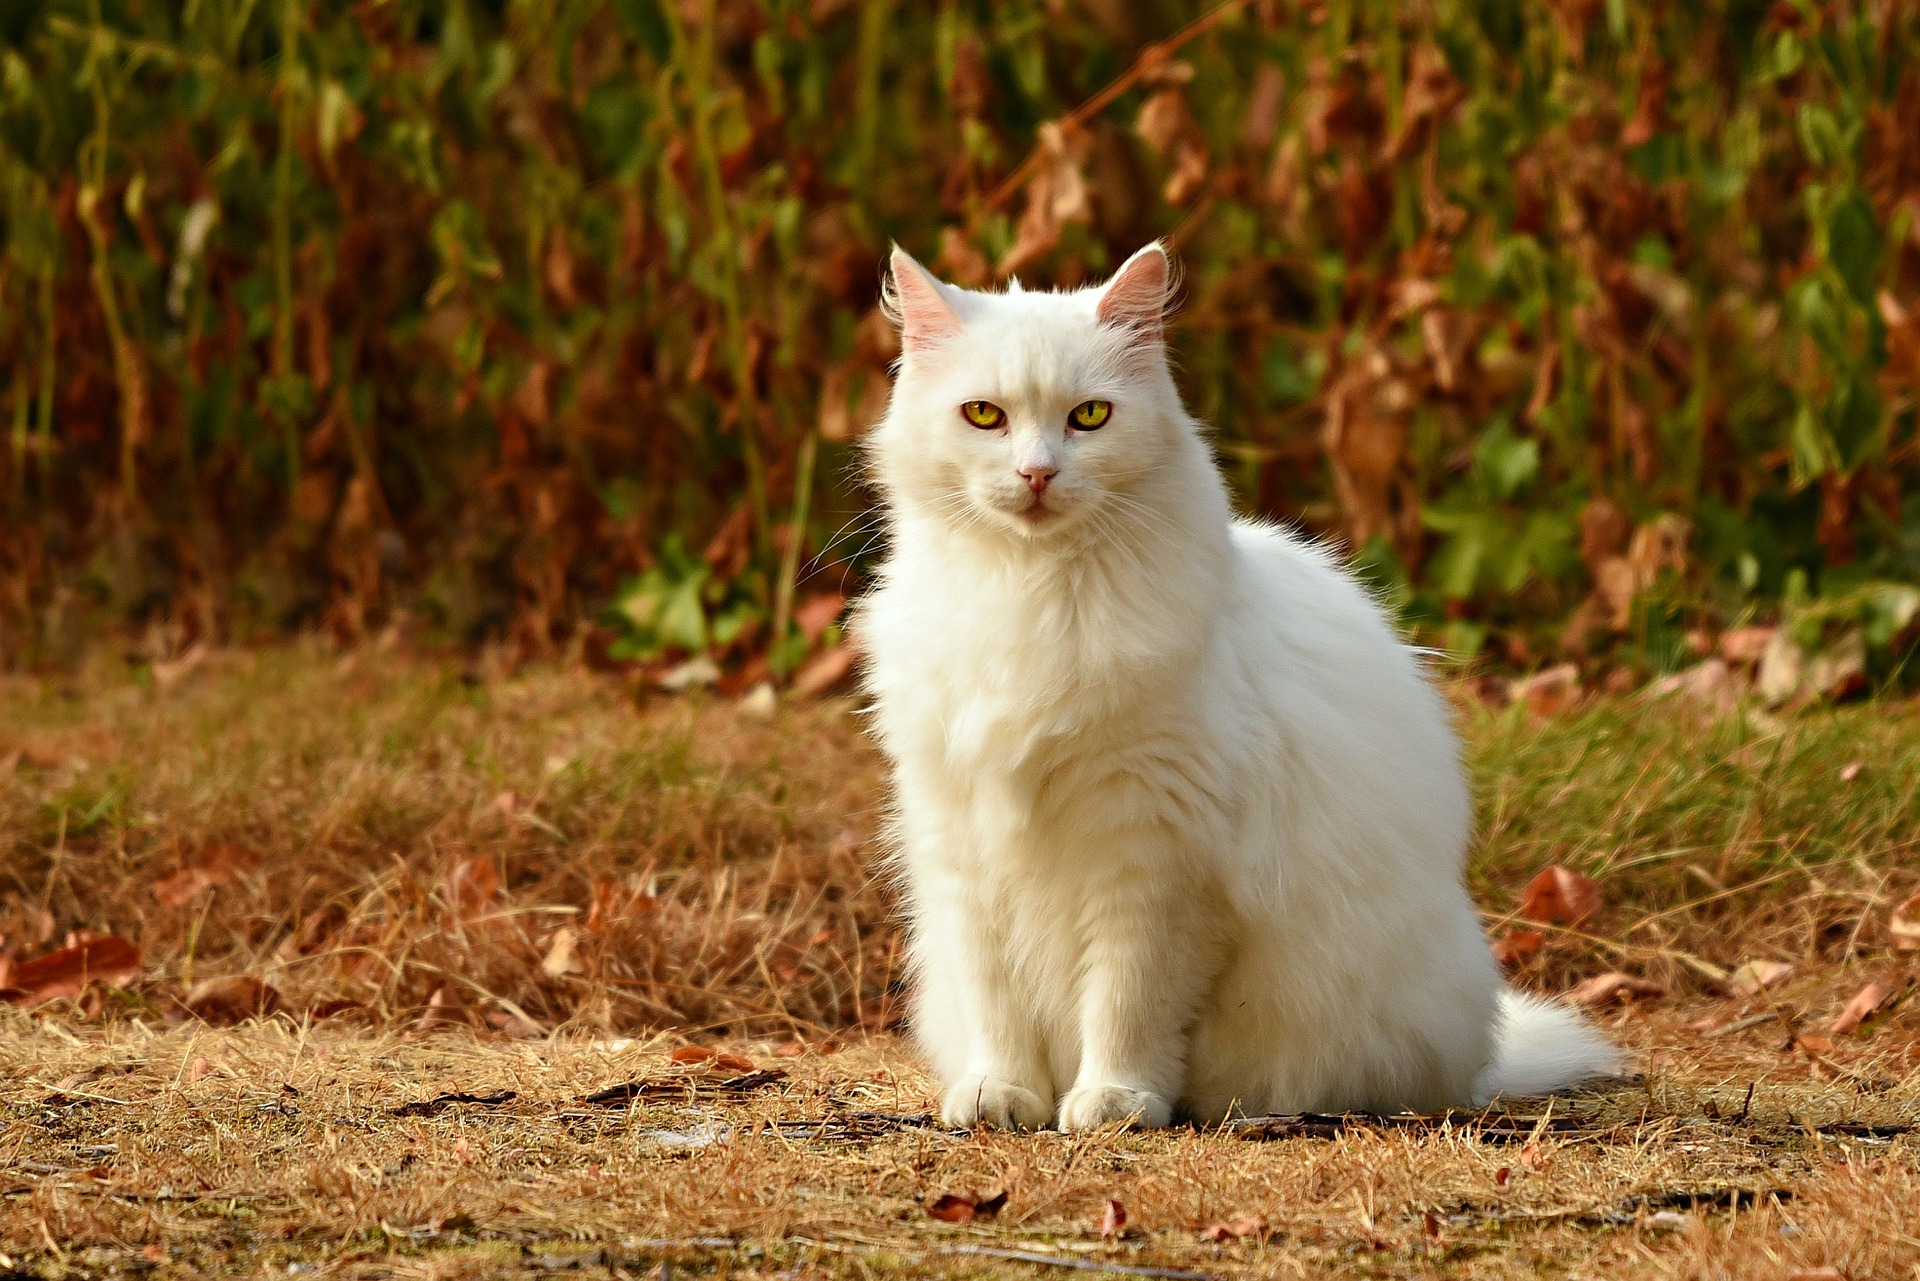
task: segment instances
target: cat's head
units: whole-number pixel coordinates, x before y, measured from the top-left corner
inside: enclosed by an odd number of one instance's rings
[[[868,442],[873,469],[893,509],[992,537],[1041,542],[1102,525],[1104,515],[1125,516],[1130,501],[1193,435],[1169,374],[1162,334],[1172,266],[1158,243],[1134,254],[1106,283],[1067,292],[973,292],[938,281],[902,249],[894,249],[885,304],[901,330],[902,350],[889,411]]]

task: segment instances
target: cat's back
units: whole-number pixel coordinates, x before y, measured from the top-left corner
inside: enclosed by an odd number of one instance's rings
[[[1326,793],[1357,785],[1370,794],[1370,805],[1393,808],[1396,798],[1464,833],[1467,806],[1457,740],[1445,702],[1431,683],[1416,651],[1402,641],[1386,610],[1330,549],[1270,523],[1237,521],[1232,532],[1236,588],[1219,632],[1215,698],[1250,710],[1275,737],[1267,747],[1287,762],[1295,785],[1315,779]]]

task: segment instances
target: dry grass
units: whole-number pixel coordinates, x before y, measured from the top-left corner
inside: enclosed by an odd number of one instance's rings
[[[1907,1001],[1857,1035],[1795,1049],[1786,1027],[1812,1037],[1868,978],[1905,991],[1916,958],[1888,951],[1889,906],[1915,887],[1920,798],[1920,706],[1897,704],[1715,719],[1681,705],[1603,704],[1551,723],[1463,704],[1488,830],[1476,881],[1496,919],[1532,869],[1554,859],[1599,876],[1610,905],[1598,923],[1557,939],[1518,977],[1547,990],[1614,966],[1663,980],[1670,998],[1606,1014],[1646,1068],[1637,1087],[1558,1101],[1535,1142],[1373,1130],[1254,1143],[1223,1134],[981,1136],[878,1121],[808,1130],[791,1123],[924,1111],[930,1086],[889,1026],[895,942],[864,844],[878,800],[876,763],[845,703],[795,705],[762,722],[717,699],[642,701],[603,678],[557,668],[497,679],[398,654],[295,649],[215,657],[185,676],[112,666],[0,684],[0,954],[33,955],[77,929],[119,933],[141,944],[146,967],[127,989],[0,1015],[0,1274],[455,1276],[676,1269],[736,1276],[1035,1275],[1058,1268],[955,1250],[984,1248],[1224,1276],[1353,1275],[1781,1277],[1823,1266],[1850,1278],[1920,1276],[1920,1138],[1897,1130],[1920,1121],[1920,1001]],[[792,1074],[739,1098],[703,1089],[604,1108],[580,1096],[623,1081],[683,1079],[666,1054],[687,1040],[720,1044]],[[176,998],[197,979],[234,973],[267,980],[284,998],[280,1015],[224,1030],[179,1016]],[[1794,976],[1761,997],[1733,998],[1707,976],[1756,956],[1794,963]],[[948,1225],[925,1213],[934,1195],[1008,1191],[996,1218]],[[393,1109],[447,1091],[517,1095],[404,1118]],[[1128,1237],[1096,1235],[1107,1197],[1127,1205]],[[1203,1229],[1248,1216],[1265,1229],[1218,1244]]]

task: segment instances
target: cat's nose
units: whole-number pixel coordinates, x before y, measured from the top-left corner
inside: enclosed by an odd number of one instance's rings
[[[1026,463],[1019,468],[1019,472],[1025,479],[1029,489],[1036,497],[1043,494],[1052,478],[1057,474],[1058,467],[1045,463]]]

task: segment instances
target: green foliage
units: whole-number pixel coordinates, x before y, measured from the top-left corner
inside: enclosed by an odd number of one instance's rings
[[[1914,5],[1821,4],[1331,0],[1323,5],[835,0],[11,0],[0,20],[0,655],[55,653],[90,622],[164,624],[180,637],[319,625],[355,636],[406,610],[461,640],[502,633],[539,649],[584,619],[611,619],[630,653],[751,648],[785,671],[807,645],[791,619],[814,574],[857,583],[865,557],[825,537],[867,503],[848,458],[893,351],[876,306],[879,263],[894,238],[964,282],[1075,283],[1158,235],[1180,250],[1188,286],[1174,340],[1189,398],[1214,425],[1245,505],[1345,540],[1409,623],[1456,650],[1652,652],[1603,594],[1644,530],[1691,531],[1669,564],[1635,580],[1667,636],[1809,601],[1838,602],[1920,574],[1915,394],[1920,393],[1920,167],[1920,17]]]

